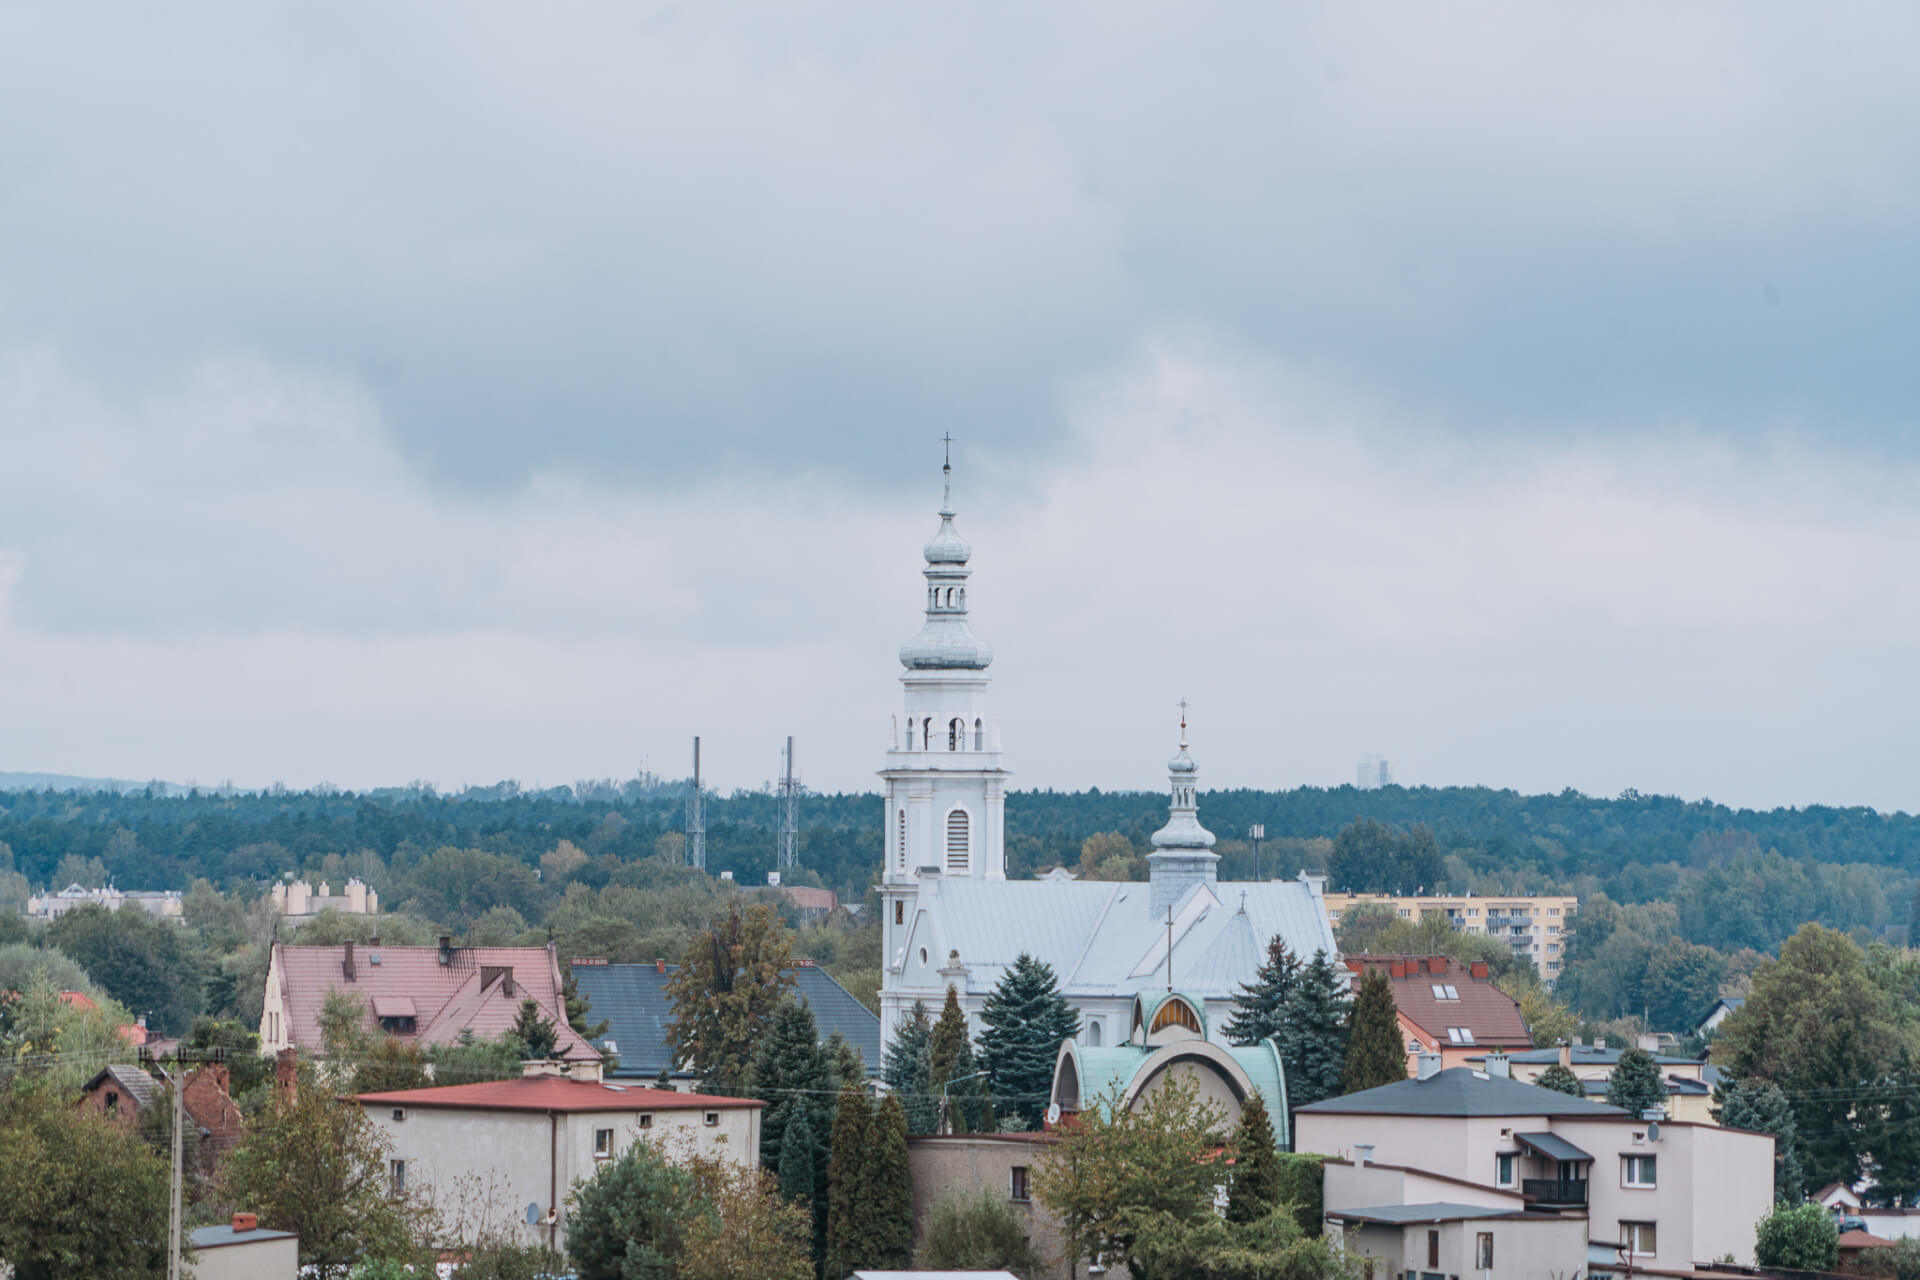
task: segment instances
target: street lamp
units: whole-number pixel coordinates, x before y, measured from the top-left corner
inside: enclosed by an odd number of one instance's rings
[[[948,1119],[949,1096],[948,1091],[952,1083],[958,1083],[989,1075],[990,1071],[982,1070],[944,1082],[941,1087],[938,1130],[945,1132],[949,1130]]]
[[[1264,824],[1255,823],[1249,827],[1249,837],[1253,844],[1254,858],[1254,880],[1258,882],[1260,878],[1259,869],[1259,842],[1266,836]]]

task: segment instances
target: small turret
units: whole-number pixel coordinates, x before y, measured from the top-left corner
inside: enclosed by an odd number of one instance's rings
[[[1216,883],[1218,856],[1211,851],[1217,838],[1200,824],[1197,815],[1197,765],[1188,751],[1185,708],[1183,700],[1179,750],[1169,763],[1170,789],[1170,815],[1167,824],[1151,837],[1155,851],[1148,856],[1150,889],[1149,904],[1151,914],[1158,919],[1194,885]]]

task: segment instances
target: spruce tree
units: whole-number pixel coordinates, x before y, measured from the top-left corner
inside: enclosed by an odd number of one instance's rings
[[[1778,1084],[1748,1076],[1729,1086],[1724,1079],[1715,1089],[1716,1103],[1713,1114],[1716,1121],[1727,1128],[1772,1134],[1774,1138],[1775,1167],[1774,1176],[1776,1201],[1785,1204],[1799,1203],[1805,1189],[1805,1180],[1799,1159],[1797,1126],[1791,1103]]]
[[[1342,1091],[1349,1094],[1406,1079],[1406,1054],[1400,1038],[1395,1005],[1387,975],[1379,969],[1370,969],[1363,977],[1353,1008],[1347,1050],[1342,1077]]]
[[[908,1017],[899,1024],[884,1052],[882,1078],[891,1094],[902,1099],[910,1134],[932,1134],[937,1120],[937,1105],[930,1082],[930,1055],[931,1021],[923,1003],[915,1001]]]
[[[904,1270],[912,1263],[912,1184],[909,1166],[905,1113],[897,1097],[888,1094],[872,1117],[867,1145],[869,1160],[866,1172],[860,1235],[865,1252],[858,1262],[865,1267],[880,1270]]]
[[[1324,950],[1319,950],[1303,969],[1293,997],[1290,1032],[1282,1052],[1287,1070],[1288,1104],[1295,1108],[1341,1094],[1351,1003],[1347,993],[1347,973],[1343,966],[1337,966]]]
[[[863,1241],[863,1215],[872,1190],[869,1186],[871,1111],[864,1089],[854,1083],[843,1085],[838,1098],[832,1134],[828,1176],[824,1276],[843,1277],[865,1264]]]
[[[789,1185],[789,1160],[798,1170],[798,1146],[789,1136],[790,1127],[804,1122],[804,1132],[810,1147],[811,1180],[804,1197],[814,1216],[814,1249],[816,1258],[823,1255],[826,1241],[827,1139],[833,1128],[833,1091],[839,1084],[832,1052],[819,1043],[816,1020],[805,1000],[789,999],[773,1012],[753,1060],[751,1094],[768,1103],[762,1115],[760,1167],[777,1172],[783,1193],[797,1197],[797,1184]]]
[[[982,1012],[983,1029],[979,1038],[979,1063],[988,1073],[989,1092],[998,1098],[1031,1129],[1039,1127],[1045,1113],[1055,1065],[1062,1042],[1079,1034],[1081,1018],[1060,993],[1052,967],[1022,952],[987,997]]]
[[[779,1150],[777,1169],[780,1193],[787,1199],[805,1205],[811,1214],[815,1193],[815,1166],[816,1144],[806,1110],[800,1109],[795,1111],[785,1126]]]
[[[1266,960],[1257,969],[1254,982],[1243,986],[1234,999],[1234,1008],[1224,1029],[1231,1044],[1246,1046],[1274,1037],[1279,1044],[1284,1059],[1287,1055],[1291,1007],[1301,979],[1301,966],[1280,935],[1275,935],[1269,942]]]
[[[1256,1089],[1247,1098],[1232,1141],[1233,1163],[1226,1219],[1234,1223],[1249,1223],[1265,1218],[1279,1203],[1281,1176],[1280,1160],[1270,1116],[1260,1091]]]
[[[1637,1118],[1646,1110],[1657,1107],[1664,1108],[1668,1105],[1668,1091],[1653,1055],[1642,1049],[1631,1048],[1623,1051],[1608,1077],[1607,1102]]]
[[[1535,1082],[1538,1086],[1578,1097],[1585,1097],[1585,1085],[1570,1068],[1558,1063],[1554,1063],[1546,1068]]]

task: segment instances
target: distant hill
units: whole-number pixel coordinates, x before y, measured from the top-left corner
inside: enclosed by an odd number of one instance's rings
[[[0,771],[0,791],[36,791],[47,790],[90,793],[105,791],[120,794],[144,792],[151,784],[159,794],[184,794],[184,789],[174,784],[162,782],[151,783],[109,778],[93,778],[59,774],[15,772]]]

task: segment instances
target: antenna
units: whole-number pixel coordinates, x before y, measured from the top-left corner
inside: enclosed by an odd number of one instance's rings
[[[687,798],[685,842],[682,859],[685,865],[705,870],[705,833],[701,773],[700,738],[696,735],[693,739],[693,768],[691,785]]]
[[[799,785],[794,769],[794,740],[791,735],[786,738],[783,773],[780,789],[782,800],[782,819],[778,838],[777,865],[782,871],[797,866],[797,829]]]

